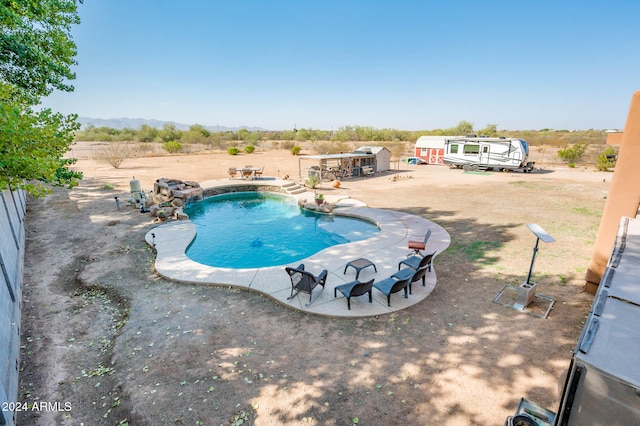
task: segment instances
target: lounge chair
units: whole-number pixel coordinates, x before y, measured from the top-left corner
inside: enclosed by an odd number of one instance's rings
[[[434,255],[435,257],[436,251],[430,254],[423,257],[415,255],[411,256],[404,260],[399,263],[398,270],[402,269],[402,265],[406,266],[417,271],[418,270],[424,268],[428,268],[428,271],[431,271],[432,262]]]
[[[350,310],[350,298],[360,296],[368,293],[369,297],[369,303],[372,303],[372,290],[374,279],[372,279],[366,282],[354,281],[349,283],[337,286],[334,289],[334,298],[337,297],[337,291],[339,291],[344,295],[347,300],[348,310]]]
[[[414,240],[409,240],[408,243],[408,248],[415,250],[412,254],[420,256],[424,256],[423,255],[420,250],[425,250],[426,246],[427,243],[431,235],[431,229],[429,229],[426,233],[424,238],[422,241]]]
[[[319,284],[324,288],[328,272],[325,268],[318,276],[315,276],[311,273],[305,270],[304,264],[300,264],[297,268],[286,267],[285,270],[290,276],[292,288],[291,292],[291,296],[286,299],[290,300],[300,292],[308,293],[310,297],[309,301],[306,306],[310,305],[312,301],[312,290]]]
[[[412,284],[417,281],[422,280],[422,285],[426,287],[426,274],[428,266],[423,267],[423,268],[416,270],[409,268],[405,268],[393,274],[391,277],[399,280],[403,279],[410,278],[410,280],[408,285],[409,289],[409,294],[413,293],[412,292]]]
[[[398,280],[392,277],[390,277],[375,283],[374,282],[373,286],[387,296],[387,303],[390,308],[390,298],[391,294],[404,290],[404,297],[408,299],[408,286],[410,278]]]

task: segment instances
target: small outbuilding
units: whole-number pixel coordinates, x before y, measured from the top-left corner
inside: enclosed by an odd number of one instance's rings
[[[375,157],[375,171],[378,172],[387,171],[391,169],[391,152],[387,148],[380,146],[363,146],[356,149],[353,153],[360,153],[373,154]]]
[[[342,179],[355,176],[370,176],[377,172],[390,170],[391,153],[386,147],[363,146],[350,153],[329,154],[319,155],[303,155],[299,156],[299,177],[305,179],[308,177],[316,176],[322,180],[327,180]],[[305,160],[306,165],[302,166]]]
[[[445,140],[454,136],[422,136],[417,139],[415,146],[415,157],[421,158],[423,160],[428,164],[444,164]]]

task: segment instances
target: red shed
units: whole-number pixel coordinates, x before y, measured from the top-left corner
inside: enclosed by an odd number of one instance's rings
[[[443,164],[445,141],[446,138],[452,138],[452,136],[420,136],[415,145],[415,156],[424,160],[429,164]]]

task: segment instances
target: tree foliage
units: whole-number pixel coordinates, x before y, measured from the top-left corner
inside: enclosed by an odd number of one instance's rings
[[[7,83],[25,90],[28,94],[38,97],[49,95],[53,90],[72,91],[73,87],[67,84],[66,80],[73,80],[75,76],[70,67],[75,64],[76,48],[70,34],[72,24],[79,24],[76,0],[42,0],[38,1],[26,0],[5,0],[0,7],[0,22],[2,29],[0,36],[0,79]]]
[[[614,168],[617,161],[617,157],[618,153],[616,149],[612,146],[608,146],[605,150],[600,153],[596,158],[596,169],[599,171],[609,171]]]
[[[182,144],[176,141],[168,141],[163,144],[163,149],[170,153],[176,153],[182,151],[183,147]]]
[[[159,133],[158,129],[152,127],[145,124],[141,126],[137,133],[137,139],[142,142],[152,142],[159,138]]]
[[[159,135],[162,141],[167,142],[173,141],[180,140],[183,134],[183,132],[176,128],[175,124],[166,123],[168,124],[164,124],[163,129],[160,131]]]
[[[23,189],[37,196],[44,195],[47,191],[43,183],[51,183],[71,187],[76,186],[81,175],[67,172],[60,169],[67,169],[70,162],[63,158],[73,140],[73,132],[78,128],[75,115],[67,116],[45,109],[37,112],[32,109],[30,103],[16,94],[11,85],[0,82],[0,153],[0,190],[11,189]],[[69,177],[68,181],[63,180],[65,176]]]
[[[34,110],[42,96],[48,95],[54,90],[72,91],[73,87],[66,82],[76,78],[70,67],[75,64],[76,47],[70,35],[71,25],[79,23],[76,0],[3,0],[0,4],[0,112],[0,189],[24,189],[37,196],[47,193],[46,183],[74,187],[82,175],[67,168],[75,161],[63,158],[73,141],[74,133],[78,128],[76,115],[63,116],[48,109]]]
[[[560,159],[567,162],[571,163],[575,163],[581,160],[589,144],[583,143],[577,143],[572,146],[562,149],[558,150],[557,154]]]

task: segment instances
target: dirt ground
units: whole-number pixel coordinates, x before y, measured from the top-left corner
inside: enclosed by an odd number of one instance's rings
[[[135,176],[146,190],[160,177],[199,181],[225,178],[228,166],[265,165],[265,176],[298,176],[298,159],[285,150],[263,150],[234,157],[222,152],[127,159],[118,170],[91,159],[101,144],[78,143],[72,152],[85,176],[78,189],[57,190],[45,198],[29,201],[26,221],[27,239],[24,274],[20,398],[21,402],[60,402],[59,409],[22,412],[18,418],[20,425],[163,425],[170,424],[201,425],[502,425],[522,397],[556,412],[559,377],[567,367],[593,298],[583,291],[583,279],[612,175],[587,166],[570,169],[533,154],[541,169],[535,173],[466,173],[444,167],[403,165],[396,180],[390,172],[369,178],[344,180],[341,189],[324,188],[325,193],[345,193],[374,207],[406,211],[441,224],[451,235],[452,245],[434,260],[438,286],[424,302],[390,315],[361,319],[333,319],[308,315],[287,308],[262,295],[226,287],[179,284],[159,278],[153,270],[154,254],[142,238],[155,225],[151,217],[127,206],[117,210],[114,198],[128,199],[129,181]],[[535,240],[526,223],[537,223],[557,240],[540,246],[533,271],[538,294],[554,298],[555,304],[545,320],[492,302],[505,285],[517,286],[527,278]]]

